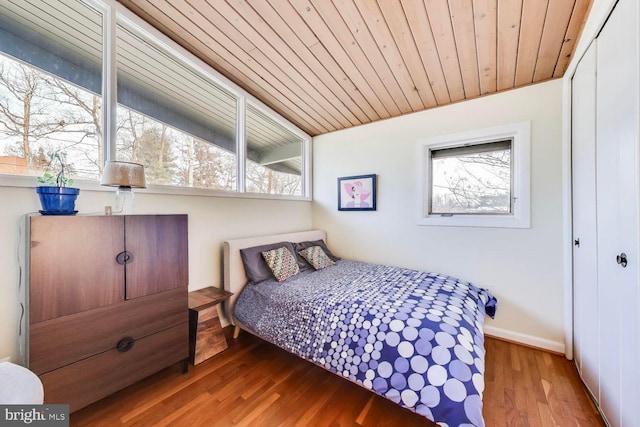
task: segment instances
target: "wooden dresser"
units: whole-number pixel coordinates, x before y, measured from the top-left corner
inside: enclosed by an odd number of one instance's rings
[[[45,391],[45,404],[70,404],[70,412],[75,411],[170,365],[182,361],[186,364],[189,348],[188,315],[188,231],[186,215],[134,215],[130,216],[28,216],[27,221],[27,239],[28,354],[29,368],[41,377]]]

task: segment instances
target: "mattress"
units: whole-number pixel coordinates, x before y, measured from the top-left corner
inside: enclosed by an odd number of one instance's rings
[[[235,305],[234,316],[259,336],[330,371],[342,376],[439,424],[449,426],[484,426],[482,415],[482,395],[484,388],[484,364],[485,356],[483,327],[485,314],[494,315],[497,301],[489,292],[459,279],[439,274],[348,260],[339,260],[335,265],[318,271],[305,271],[280,283],[272,279],[245,286]]]

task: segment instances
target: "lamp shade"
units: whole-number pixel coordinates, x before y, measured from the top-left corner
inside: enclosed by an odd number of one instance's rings
[[[146,188],[146,182],[144,170],[144,166],[142,164],[120,161],[107,161],[104,167],[101,181],[101,185],[108,186],[117,186],[137,188]]]

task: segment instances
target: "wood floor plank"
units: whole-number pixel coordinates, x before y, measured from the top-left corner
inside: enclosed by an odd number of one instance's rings
[[[330,381],[327,376],[324,381],[318,386],[323,389],[329,391],[321,396],[308,406],[306,410],[300,418],[296,421],[295,426],[300,427],[311,425],[317,415],[327,402],[335,393],[339,385],[337,382]]]
[[[422,417],[325,370],[244,332],[235,340],[231,338],[233,328],[225,328],[230,348],[191,369],[188,374],[181,374],[181,366],[175,365],[112,395],[71,415],[72,426],[280,426],[359,426],[366,427],[389,426],[435,426]],[[561,356],[487,337],[485,344],[487,353],[483,412],[487,427],[538,427],[557,426],[602,427],[604,423],[579,378],[573,363]]]
[[[372,405],[374,401],[373,396],[371,396],[367,403],[361,412],[356,420],[356,424],[361,425],[362,425],[367,416]]]

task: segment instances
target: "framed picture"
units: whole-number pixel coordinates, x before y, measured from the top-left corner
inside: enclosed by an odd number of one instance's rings
[[[343,177],[338,178],[338,211],[355,211],[376,210],[376,174],[366,175]]]

